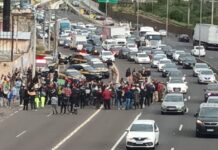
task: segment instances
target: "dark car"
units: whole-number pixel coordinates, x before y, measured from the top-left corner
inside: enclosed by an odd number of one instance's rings
[[[139,52],[144,53],[148,53],[146,54],[151,55],[151,53],[153,49],[151,47],[141,46],[138,48]]]
[[[163,45],[159,47],[161,48],[161,50],[165,52],[165,53],[170,50],[172,50],[172,47],[168,45]]]
[[[186,34],[183,34],[179,35],[178,41],[181,42],[189,42],[190,40],[189,36]]]
[[[200,137],[204,135],[213,135],[217,136],[218,134],[218,104],[204,103],[203,102],[200,106],[199,111],[195,114],[196,120],[196,137]]]
[[[216,83],[212,83],[208,84],[206,88],[204,90],[204,97],[206,103],[208,98],[210,96],[218,96],[218,84]]]
[[[119,45],[113,45],[113,47],[112,45],[110,49],[109,49],[113,54],[116,58],[118,56],[120,51],[123,47]]]
[[[136,56],[137,52],[128,52],[127,56],[127,60],[130,61],[134,61]]]
[[[88,44],[83,44],[83,48],[87,53],[91,53],[94,49],[94,46],[91,44],[86,43]]]
[[[64,48],[69,48],[70,46],[71,40],[64,40]]]
[[[178,64],[181,65],[182,65],[184,60],[188,57],[193,56],[189,53],[181,53],[179,56],[178,60]]]
[[[173,49],[168,49],[170,50],[166,50],[165,53],[167,57],[167,58],[172,59],[173,57],[173,53],[176,51]]]
[[[183,66],[183,68],[190,69],[194,67],[197,61],[196,61],[195,57],[191,56],[192,57],[185,57],[185,59],[184,59],[182,64]]]
[[[178,70],[176,65],[173,63],[168,63],[164,65],[162,73],[162,77],[167,77],[167,75],[170,71],[177,70]]]
[[[169,72],[167,75],[168,81],[172,79],[173,78],[177,77],[183,79],[181,80],[185,81],[185,76],[182,72],[182,71],[177,69],[176,71],[175,69],[170,71]]]
[[[129,51],[130,53],[130,49],[124,47],[122,48],[121,49],[118,54],[118,58],[123,59],[127,58],[127,55]]]
[[[79,71],[80,71],[80,73],[84,75],[86,78],[86,79],[90,81],[91,80],[101,80],[102,78],[102,77],[101,73],[94,68],[87,64],[76,64],[69,66],[68,69],[75,69]]]

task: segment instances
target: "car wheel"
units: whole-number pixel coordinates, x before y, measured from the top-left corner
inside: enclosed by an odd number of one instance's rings
[[[131,148],[127,147],[126,146],[126,150],[131,150]]]
[[[165,114],[162,110],[161,113],[163,116]]]
[[[201,83],[198,79],[198,84],[202,84]]]
[[[195,137],[196,136],[197,137],[201,137],[201,134],[196,131]]]

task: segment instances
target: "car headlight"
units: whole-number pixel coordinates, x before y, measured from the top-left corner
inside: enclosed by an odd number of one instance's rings
[[[162,105],[160,106],[164,109],[168,108],[166,107],[168,106]]]
[[[131,137],[127,137],[126,140],[129,141],[133,140],[133,138]]]
[[[205,124],[200,120],[197,120],[196,123],[200,125],[201,125]]]
[[[212,95],[210,94],[212,93],[207,93],[208,96]]]

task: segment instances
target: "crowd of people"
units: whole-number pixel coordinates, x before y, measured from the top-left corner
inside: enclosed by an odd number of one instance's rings
[[[29,104],[31,110],[36,110],[40,108],[44,108],[46,104],[47,105],[51,105],[53,115],[54,114],[63,114],[67,113],[78,114],[78,108],[84,109],[85,107],[90,106],[94,107],[97,109],[99,109],[103,103],[104,109],[123,109],[127,110],[132,109],[141,109],[146,106],[148,106],[155,101],[161,101],[164,93],[165,93],[165,87],[164,83],[153,80],[148,81],[149,76],[150,78],[150,73],[145,73],[145,68],[136,72],[135,68],[131,73],[130,67],[126,71],[126,77],[120,79],[119,83],[115,83],[115,79],[113,79],[107,83],[102,81],[88,81],[90,82],[83,81],[83,82],[69,78],[60,79],[57,74],[53,72],[49,72],[47,77],[43,78],[39,72],[37,72],[35,77],[33,80],[29,79],[32,74],[30,69],[27,72],[27,80],[24,82],[20,77],[17,72],[13,79],[15,79],[12,83],[12,76],[2,76],[0,84],[0,105],[3,107],[11,107],[11,103],[18,101],[23,108],[23,110],[29,110]]]

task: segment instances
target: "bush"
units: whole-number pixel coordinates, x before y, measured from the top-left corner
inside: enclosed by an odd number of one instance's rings
[[[183,20],[183,13],[181,11],[177,10],[173,10],[174,11],[171,11],[169,16],[171,17],[169,18],[180,22],[184,21]]]

